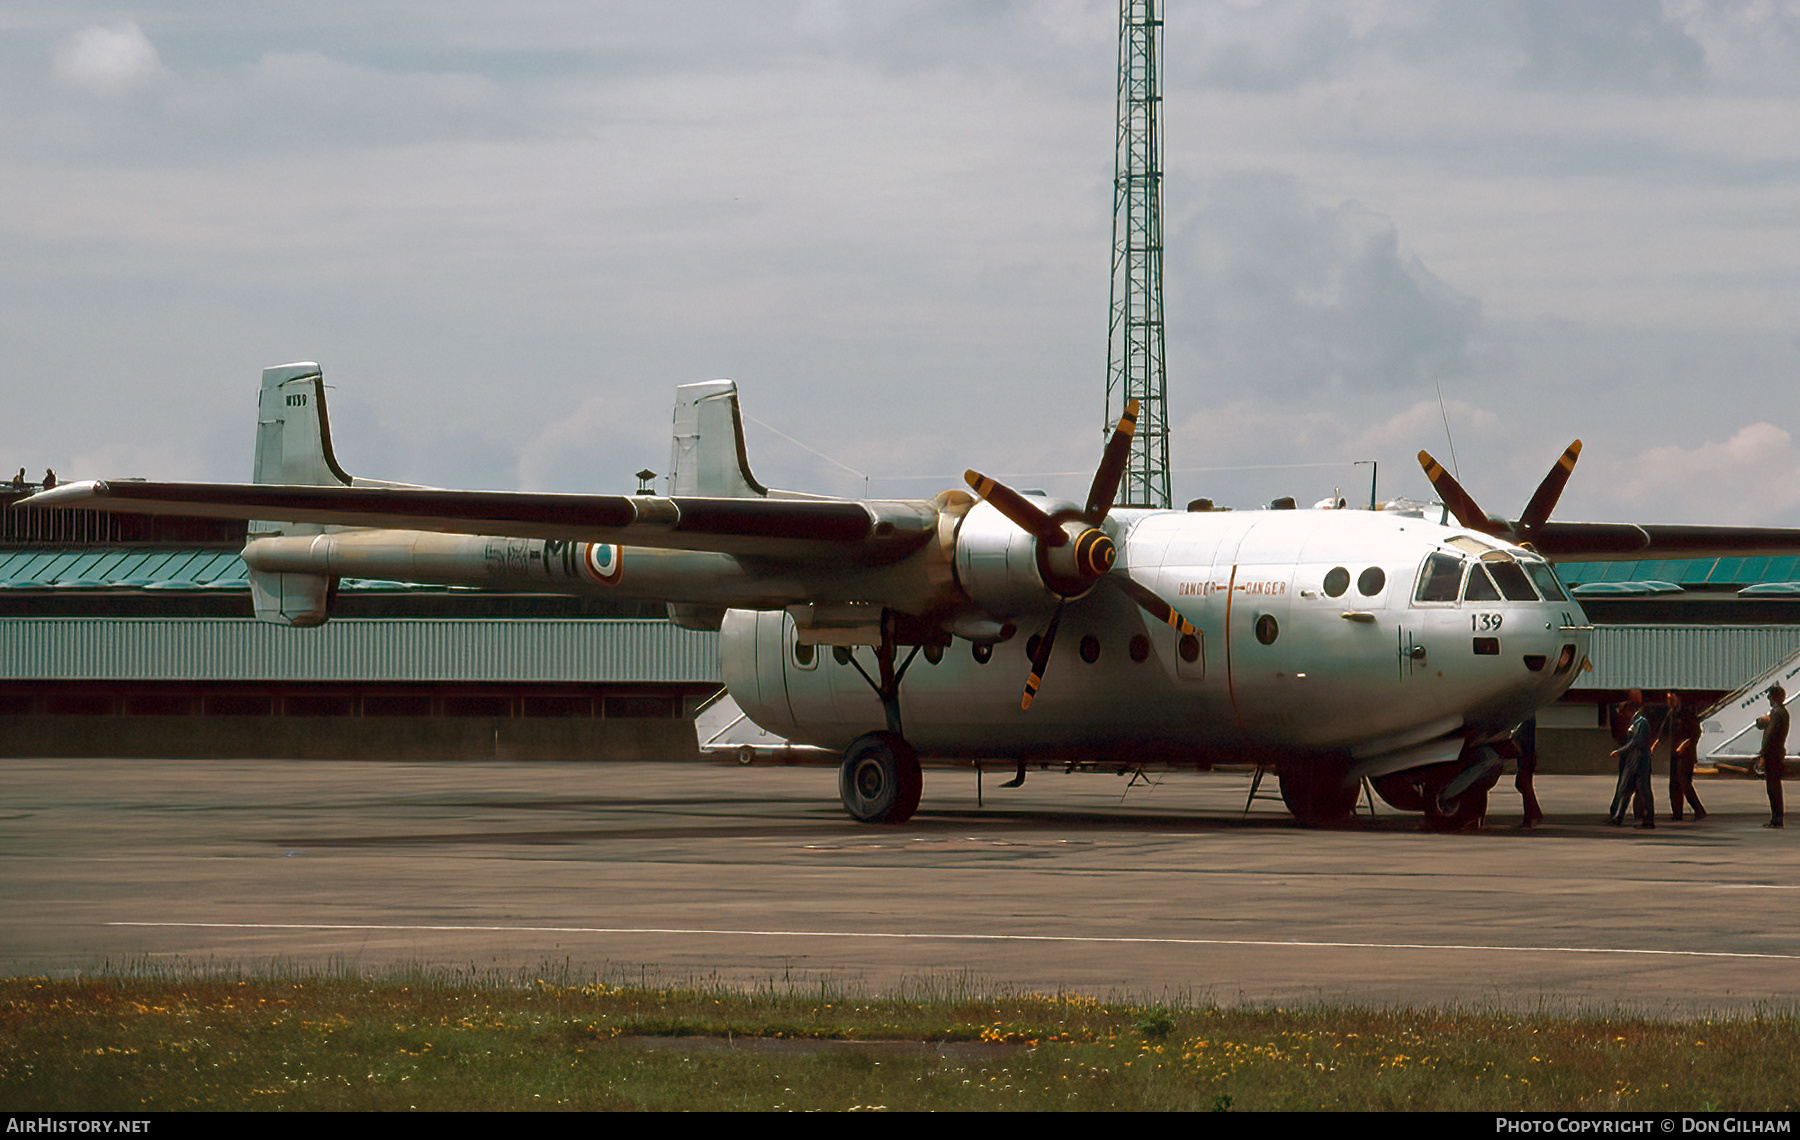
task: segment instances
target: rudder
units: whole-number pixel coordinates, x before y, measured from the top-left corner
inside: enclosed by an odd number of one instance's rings
[[[734,498],[767,497],[770,492],[750,472],[744,440],[736,386],[732,380],[716,380],[679,386],[674,412],[671,466],[672,495]]]
[[[354,480],[339,467],[332,450],[321,367],[315,362],[299,362],[263,369],[259,406],[253,483],[293,486],[350,486]],[[279,625],[308,626],[322,624],[329,616],[338,580],[322,575],[252,570],[248,574],[256,618]],[[248,523],[247,538],[322,534],[326,528],[317,524],[256,520]]]

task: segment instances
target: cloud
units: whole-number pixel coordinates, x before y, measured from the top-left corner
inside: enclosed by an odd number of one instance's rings
[[[1681,27],[1668,19],[1659,7],[1636,0],[1583,0],[1579,4],[1560,0],[1514,0],[1507,9],[1517,25],[1526,57],[1521,76],[1531,84],[1559,89],[1612,88],[1657,91],[1696,87],[1705,74],[1705,52]]]
[[[1333,389],[1404,388],[1461,371],[1467,339],[1480,325],[1480,306],[1436,277],[1416,256],[1402,252],[1393,221],[1350,200],[1330,209],[1307,202],[1296,179],[1266,171],[1221,175],[1204,190],[1201,207],[1177,227],[1170,254],[1170,327],[1196,330],[1186,358],[1207,362],[1215,383],[1292,388],[1324,386]]]
[[[1792,91],[1800,87],[1800,75],[1792,64],[1800,49],[1800,3],[1795,0],[1758,0],[1750,3],[1722,4],[1709,0],[1664,0],[1669,17],[1704,51],[1710,85],[1726,89],[1756,91]]]
[[[1709,522],[1768,525],[1792,517],[1800,507],[1800,454],[1790,432],[1767,422],[1756,422],[1743,427],[1724,442],[1708,441],[1695,448],[1672,445],[1649,448],[1613,470],[1617,499],[1644,521],[1704,520]]]
[[[90,26],[70,37],[56,53],[54,74],[63,82],[103,97],[113,97],[157,83],[166,73],[156,48],[135,22],[125,21],[109,26]]]

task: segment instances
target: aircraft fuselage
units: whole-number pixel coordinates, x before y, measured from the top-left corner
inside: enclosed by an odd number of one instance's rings
[[[1069,605],[1062,619],[1055,659],[1030,710],[1019,708],[1030,637],[1049,615],[1019,620],[1017,636],[998,644],[956,642],[915,659],[899,690],[906,737],[922,755],[1190,762],[1299,753],[1340,753],[1380,775],[1380,760],[1432,740],[1467,741],[1503,736],[1569,687],[1586,657],[1589,631],[1581,608],[1557,587],[1547,565],[1524,550],[1417,518],[1361,511],[1116,512],[1109,525],[1120,533],[1121,562],[1133,578],[1170,602],[1197,630],[1183,639],[1104,583]],[[762,727],[796,741],[836,750],[883,723],[881,703],[849,658],[874,671],[868,648],[806,644],[806,635],[784,611],[733,611],[724,623],[720,654],[726,683],[741,707]]]

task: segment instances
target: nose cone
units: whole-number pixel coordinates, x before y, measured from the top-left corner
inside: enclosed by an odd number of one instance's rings
[[[1081,573],[1094,580],[1110,571],[1115,561],[1117,552],[1113,540],[1098,529],[1088,529],[1078,539],[1076,545],[1077,565]]]

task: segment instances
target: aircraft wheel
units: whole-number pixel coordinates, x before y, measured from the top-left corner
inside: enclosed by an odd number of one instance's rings
[[[1349,782],[1342,767],[1334,764],[1310,764],[1303,766],[1291,764],[1279,770],[1279,786],[1284,803],[1302,826],[1313,828],[1329,826],[1342,820],[1354,811],[1360,788],[1357,784]]]
[[[1373,784],[1376,793],[1387,803],[1398,810],[1410,812],[1423,812],[1425,808],[1425,799],[1418,782],[1408,773],[1395,773],[1374,779]]]
[[[1437,796],[1428,790],[1425,807],[1426,826],[1431,830],[1445,833],[1465,830],[1477,824],[1486,814],[1488,794],[1485,789],[1472,789],[1459,797],[1449,805],[1440,805]]]
[[[1458,773],[1454,767],[1446,766],[1429,777],[1423,787],[1425,821],[1428,829],[1440,832],[1456,832],[1475,826],[1486,816],[1489,790],[1497,779],[1498,767],[1493,776],[1470,787],[1448,803],[1443,801],[1442,794]]]
[[[848,813],[858,821],[871,823],[901,823],[910,818],[918,806],[922,789],[922,774],[916,754],[903,738],[892,732],[868,733],[853,742],[847,750],[840,771],[840,797]]]

